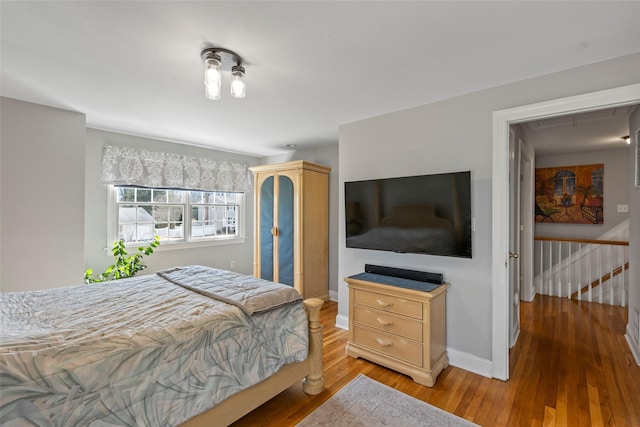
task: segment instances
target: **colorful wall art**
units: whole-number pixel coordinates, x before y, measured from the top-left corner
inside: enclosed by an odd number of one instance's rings
[[[604,164],[599,164],[587,165],[539,168],[535,172],[535,222],[542,223],[604,224],[603,212]]]

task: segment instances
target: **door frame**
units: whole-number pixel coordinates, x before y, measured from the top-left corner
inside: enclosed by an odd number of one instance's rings
[[[534,289],[533,276],[534,240],[534,222],[535,224],[534,212],[535,150],[525,141],[520,141],[521,151],[521,172],[522,178],[520,189],[520,198],[521,207],[520,214],[522,227],[522,232],[520,248],[521,274],[522,280],[520,297],[521,301],[532,302],[536,294]]]
[[[493,112],[492,193],[492,340],[492,376],[497,379],[509,380],[509,286],[508,275],[509,229],[508,225],[509,211],[509,129],[510,125],[533,120],[616,107],[640,103],[640,83],[595,92],[516,107]]]
[[[520,331],[520,319],[519,315],[520,307],[520,297],[521,251],[520,227],[521,221],[520,203],[521,199],[521,183],[520,179],[521,153],[520,139],[516,134],[513,128],[510,125],[509,134],[509,226],[509,249],[508,262],[509,312],[509,348],[513,347],[517,341]]]

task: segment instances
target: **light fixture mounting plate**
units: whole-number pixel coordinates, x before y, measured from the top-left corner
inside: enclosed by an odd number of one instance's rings
[[[242,66],[243,61],[242,57],[235,52],[231,50],[225,48],[219,47],[211,47],[201,50],[201,57],[204,62],[206,59],[215,55],[221,58],[221,66],[225,69],[230,71],[231,67],[224,67],[226,63],[235,62],[235,66]]]

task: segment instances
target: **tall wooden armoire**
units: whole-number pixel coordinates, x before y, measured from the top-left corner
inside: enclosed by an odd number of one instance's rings
[[[329,299],[328,286],[328,216],[329,212],[328,201],[330,167],[304,161],[293,161],[284,163],[251,167],[254,176],[255,220],[254,276],[292,286],[299,291],[303,298],[320,298],[325,300]]]

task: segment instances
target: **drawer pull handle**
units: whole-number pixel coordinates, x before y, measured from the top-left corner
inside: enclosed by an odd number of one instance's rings
[[[393,325],[393,322],[385,320],[386,319],[376,318],[376,320],[380,325],[384,326],[388,326]]]
[[[392,342],[386,341],[380,338],[376,338],[376,340],[378,343],[380,345],[384,347],[388,347],[392,345]]]
[[[378,299],[377,298],[376,302],[378,306],[385,307],[390,307],[394,304],[393,303],[389,303],[382,301]]]

